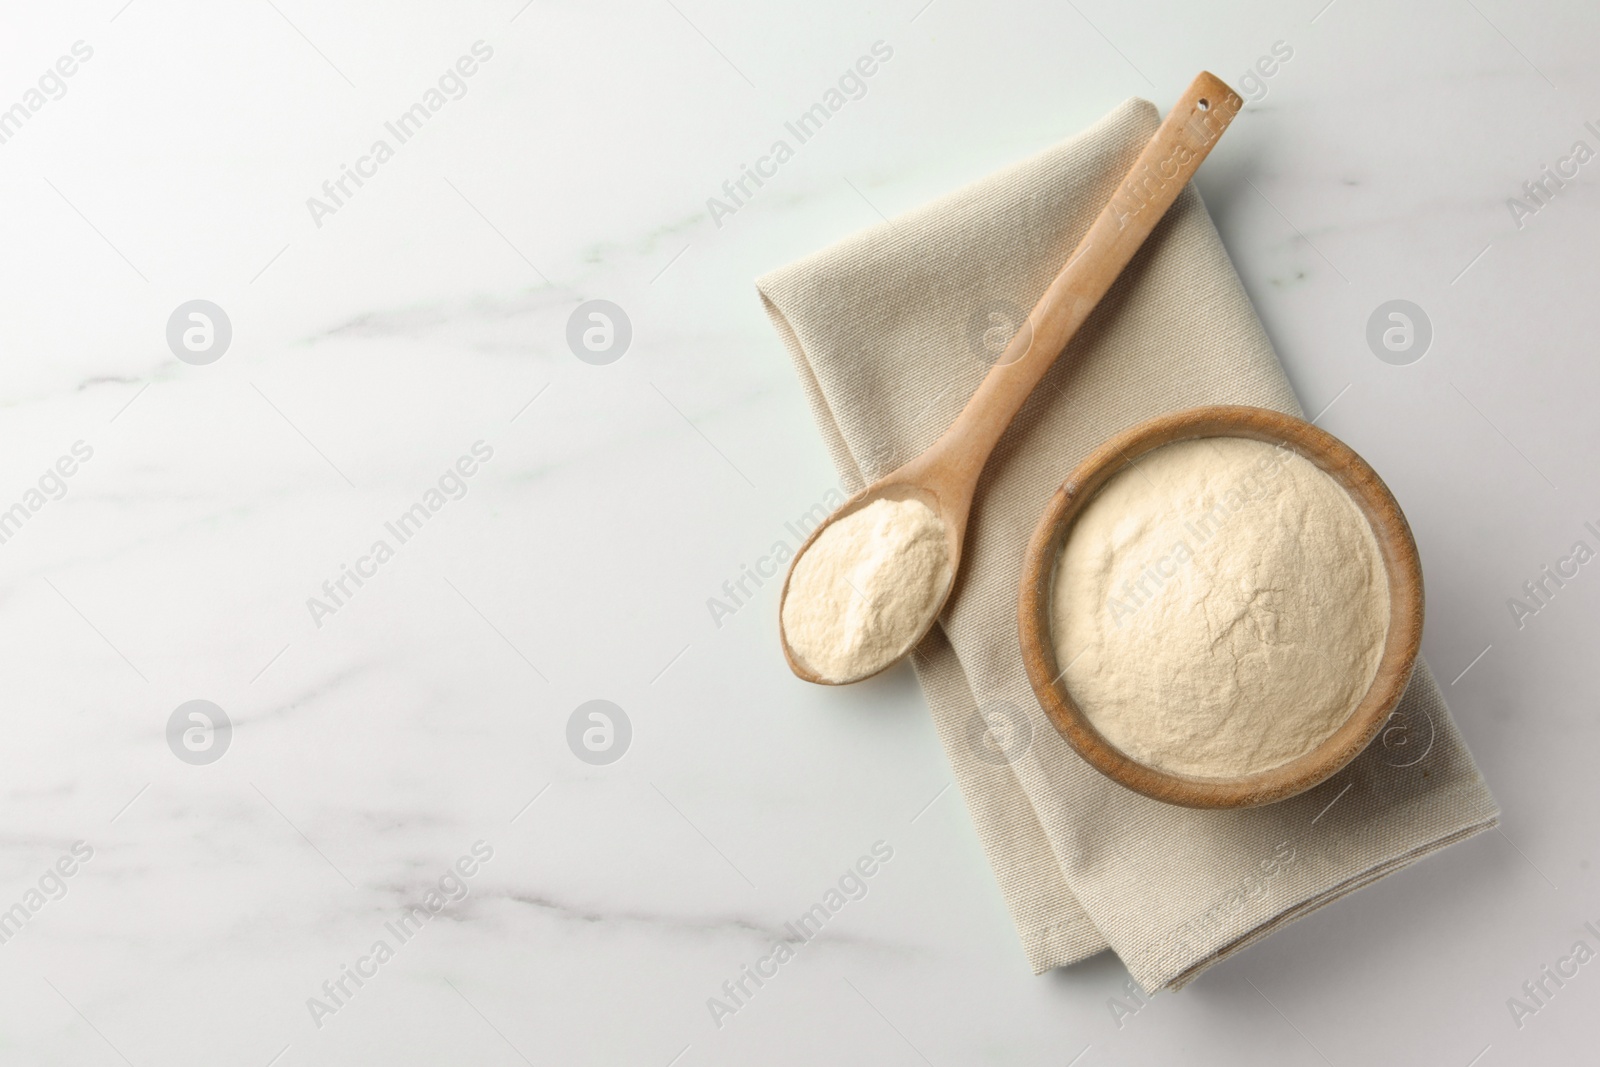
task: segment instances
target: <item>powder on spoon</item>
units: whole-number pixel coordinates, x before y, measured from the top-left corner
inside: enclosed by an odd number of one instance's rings
[[[1247,438],[1190,439],[1157,448],[1112,478],[1080,514],[1059,556],[1052,594],[1052,638],[1067,689],[1101,735],[1128,755],[1159,770],[1199,777],[1233,777],[1273,769],[1312,750],[1346,721],[1372,684],[1387,636],[1390,603],[1386,572],[1372,528],[1347,492],[1319,467],[1290,450]]]
[[[817,675],[831,681],[848,681],[874,673],[905,654],[938,608],[952,579],[945,525],[936,513],[920,501],[879,499],[831,524],[794,563],[781,613],[784,632],[791,650]]]

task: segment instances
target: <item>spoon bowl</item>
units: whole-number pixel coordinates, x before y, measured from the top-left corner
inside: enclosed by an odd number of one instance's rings
[[[817,673],[792,646],[782,620],[783,606],[787,601],[795,569],[792,562],[780,592],[780,626],[781,642],[786,661],[794,674],[802,680],[823,685],[842,685],[864,680],[890,668],[918,645],[931,629],[947,602],[954,587],[963,545],[966,522],[966,506],[955,516],[934,488],[910,478],[902,480],[895,477],[911,468],[909,464],[894,473],[851,496],[812,531],[794,555],[795,564],[822,534],[838,522],[878,500],[915,500],[925,505],[939,517],[945,533],[949,564],[949,578],[922,626],[897,654],[876,668],[848,677],[830,678]]]

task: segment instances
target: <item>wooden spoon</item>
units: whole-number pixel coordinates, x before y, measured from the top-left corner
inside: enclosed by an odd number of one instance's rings
[[[928,633],[947,600],[960,564],[966,525],[977,482],[991,452],[1029,395],[1164,215],[1241,108],[1244,101],[1213,74],[1202,72],[1169,112],[1112,197],[955,421],[926,451],[851,497],[814,530],[795,556],[780,597],[780,634],[787,662],[798,678],[821,684],[847,684],[875,674],[903,658]],[[793,649],[782,622],[782,610],[797,563],[835,522],[879,499],[920,501],[941,517],[948,541],[950,579],[917,635],[894,657],[855,677],[828,679],[817,674]]]

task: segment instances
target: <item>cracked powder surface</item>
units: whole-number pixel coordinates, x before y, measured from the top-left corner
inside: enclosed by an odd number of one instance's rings
[[[1058,558],[1051,601],[1053,643],[1068,691],[1102,736],[1136,760],[1169,772],[1204,778],[1241,776],[1271,769],[1310,751],[1346,721],[1372,684],[1387,636],[1389,611],[1387,575],[1372,528],[1353,500],[1326,472],[1292,450],[1242,437],[1188,439],[1159,447],[1113,477],[1080,514]]]

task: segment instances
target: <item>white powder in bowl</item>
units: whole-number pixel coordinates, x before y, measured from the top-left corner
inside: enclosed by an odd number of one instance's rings
[[[937,514],[920,501],[879,499],[831,524],[795,562],[780,616],[790,649],[817,675],[831,681],[849,681],[874,673],[905,654],[941,604],[952,577],[945,526]]]
[[[1389,596],[1386,571],[1371,526],[1348,494],[1324,470],[1290,450],[1250,439],[1228,437],[1187,440],[1157,448],[1112,478],[1077,518],[1058,559],[1051,604],[1053,642],[1069,693],[1098,731],[1125,754],[1156,769],[1197,777],[1234,777],[1272,769],[1308,752],[1344,724],[1371,686],[1388,632]]]

